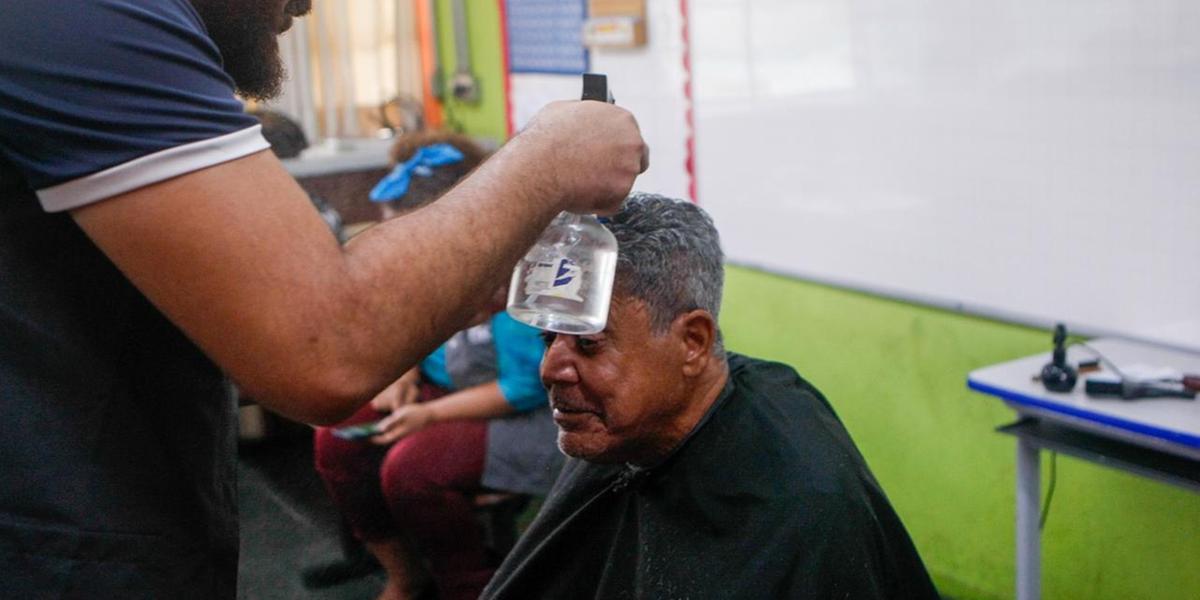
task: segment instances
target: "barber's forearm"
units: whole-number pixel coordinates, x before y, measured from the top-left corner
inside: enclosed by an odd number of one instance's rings
[[[356,308],[346,313],[341,361],[355,360],[366,374],[364,385],[371,391],[390,382],[398,373],[420,360],[465,324],[467,320],[511,275],[512,268],[559,210],[581,202],[577,186],[563,181],[584,177],[584,172],[562,172],[562,154],[586,151],[571,145],[545,143],[544,133],[536,130],[517,136],[438,201],[408,215],[383,223],[356,237],[344,250],[348,276],[342,292],[347,295],[343,302]],[[616,173],[615,181],[637,172],[638,166],[630,163],[622,176],[619,169],[596,168],[597,174]],[[623,197],[627,182],[608,192],[608,196]],[[573,164],[588,164],[577,156]],[[584,189],[604,187],[593,183]],[[627,152],[636,161],[637,152]]]
[[[556,212],[554,193],[534,169],[539,157],[515,142],[437,204],[371,230],[349,247],[340,248],[293,179],[267,151],[139,189],[73,211],[74,219],[136,286],[256,400],[288,417],[325,425],[344,419],[462,326],[476,303],[487,298]]]
[[[414,361],[456,332],[511,274],[512,265],[527,251],[559,209],[561,202],[553,186],[543,181],[532,160],[518,155],[523,149],[516,140],[438,201],[406,216],[380,224],[354,239],[345,249],[346,263],[357,298],[371,298],[378,303],[369,313],[390,314],[397,319],[384,323],[375,322],[359,331],[376,333],[388,329],[405,335],[383,337],[395,342],[397,337],[427,338],[432,347],[412,350]]]
[[[554,187],[541,180],[531,158],[518,155],[524,150],[516,140],[440,200],[416,212],[378,225],[357,237],[345,248],[345,262],[348,276],[342,289],[346,304],[355,308],[345,313],[345,359],[366,362],[366,371],[386,373],[389,381],[397,365],[413,365],[461,327],[494,290],[511,276],[511,269],[557,212],[561,200],[554,197]]]
[[[440,201],[413,214],[371,230],[345,248],[339,247],[296,183],[269,152],[264,151],[150,185],[71,211],[77,223],[138,289],[258,401],[301,421],[325,424],[339,421],[388,385],[464,323],[470,313],[506,277],[517,260],[558,210],[613,209],[628,190],[640,168],[641,140],[631,116],[601,102],[552,104],[531,126]]]
[[[532,167],[540,161],[538,146],[525,146],[518,137],[440,200],[416,212],[369,229],[346,246],[338,259],[340,272],[326,289],[324,317],[299,329],[309,328],[308,339],[282,343],[305,348],[305,355],[290,354],[279,358],[291,362],[271,367],[278,374],[312,372],[312,381],[302,389],[277,377],[257,379],[265,384],[258,394],[272,398],[278,409],[309,422],[327,423],[341,420],[464,326],[474,312],[511,273],[511,269],[559,209],[554,186]],[[294,306],[282,306],[280,310],[296,312]],[[245,370],[258,377],[259,368]]]

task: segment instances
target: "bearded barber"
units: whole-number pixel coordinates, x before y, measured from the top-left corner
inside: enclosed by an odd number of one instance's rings
[[[234,405],[222,387],[222,371],[265,406],[301,421],[325,425],[345,418],[460,327],[558,211],[607,212],[617,207],[644,166],[644,147],[632,115],[602,102],[552,104],[490,160],[434,206],[371,229],[341,249],[233,95],[267,99],[278,91],[282,74],[275,36],[309,8],[309,0],[5,0],[0,27],[0,474],[0,597],[233,598],[236,592],[237,538]]]

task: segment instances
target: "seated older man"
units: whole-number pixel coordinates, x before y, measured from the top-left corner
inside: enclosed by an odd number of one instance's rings
[[[607,329],[594,336],[549,335],[540,374],[550,396],[562,451],[571,456],[542,510],[485,590],[484,598],[904,598],[937,598],[936,591],[900,520],[824,396],[789,367],[724,352],[717,323],[724,271],[717,234],[709,217],[693,204],[650,195],[633,195],[609,225],[620,244],[617,278]]]

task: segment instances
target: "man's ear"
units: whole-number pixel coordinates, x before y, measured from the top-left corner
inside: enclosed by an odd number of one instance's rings
[[[712,351],[717,335],[717,325],[713,317],[708,311],[701,309],[696,309],[677,316],[672,326],[684,350],[683,372],[685,376],[694,377],[704,372],[713,356]]]

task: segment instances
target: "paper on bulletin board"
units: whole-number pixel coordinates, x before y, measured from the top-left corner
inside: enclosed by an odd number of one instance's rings
[[[505,17],[507,32],[510,73],[547,73],[569,75],[577,75],[587,70],[588,58],[582,39],[583,26],[586,19],[586,4],[584,0],[505,0]]]

